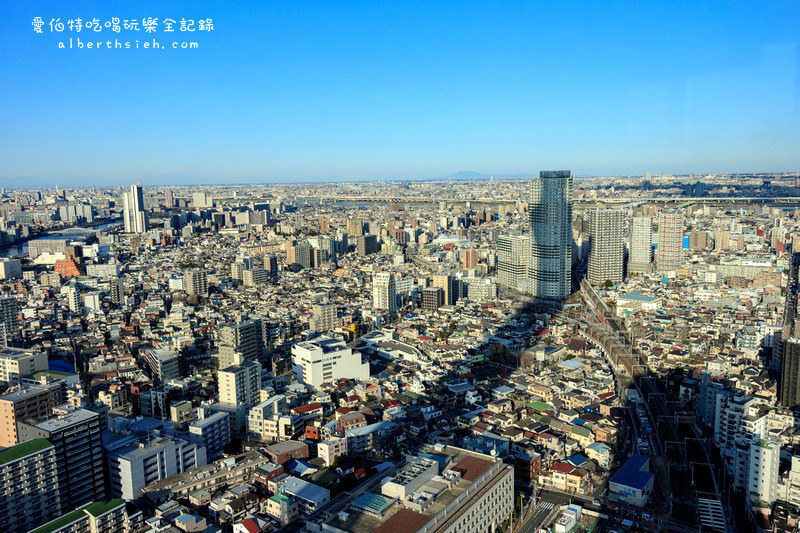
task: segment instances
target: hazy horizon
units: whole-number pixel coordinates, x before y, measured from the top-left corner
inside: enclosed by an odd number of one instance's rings
[[[134,8],[127,2],[15,2],[1,0],[4,14],[0,42],[4,74],[0,95],[0,186],[119,186],[127,183],[294,182],[428,179],[468,169],[487,174],[515,174],[525,169],[568,168],[578,175],[640,175],[647,172],[679,174],[800,170],[800,3],[764,2],[719,6],[686,1],[663,3],[409,2],[263,2],[211,3],[142,1]],[[96,19],[155,17],[163,23],[154,31],[51,31],[50,20]],[[164,18],[212,19],[213,31],[165,32]],[[105,49],[106,41],[157,41],[159,49]],[[100,49],[59,48],[71,39],[102,44]],[[197,42],[197,49],[172,49],[167,43]],[[42,34],[33,30],[36,16],[43,20]]]

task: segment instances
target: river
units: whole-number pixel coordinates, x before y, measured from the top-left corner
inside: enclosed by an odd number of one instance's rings
[[[12,257],[22,255],[27,255],[28,251],[28,242],[26,241],[21,243],[16,244],[0,249],[0,257]],[[97,232],[103,231],[123,224],[119,221],[115,221],[85,228],[78,228],[79,229],[85,229]],[[65,234],[69,234],[71,230],[76,229],[76,228],[68,228],[61,230],[38,237],[36,239],[53,239],[58,238]]]

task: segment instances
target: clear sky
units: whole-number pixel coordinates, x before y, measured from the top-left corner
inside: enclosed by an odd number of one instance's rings
[[[369,0],[250,2],[95,1],[73,0],[60,2],[0,0],[0,186],[123,184],[142,180],[145,184],[441,177],[464,169],[495,175],[533,172],[548,168],[571,168],[577,175],[638,174],[646,172],[800,171],[800,2],[763,0],[747,2],[661,1],[458,2]],[[120,32],[49,32],[49,20],[90,19],[213,19],[213,32]],[[58,49],[70,40],[156,40],[167,49]],[[172,41],[198,41],[198,49],[170,49]],[[37,15],[45,21],[44,34],[35,34],[31,23]]]

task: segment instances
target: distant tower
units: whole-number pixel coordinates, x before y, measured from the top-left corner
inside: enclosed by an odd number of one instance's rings
[[[591,245],[588,269],[588,282],[593,285],[601,285],[608,281],[618,285],[623,278],[624,244],[624,213],[618,209],[592,209],[589,214]]]
[[[630,246],[629,273],[649,273],[652,269],[652,244],[653,240],[652,221],[652,217],[633,217],[632,224]]]
[[[572,202],[573,180],[570,170],[564,171],[541,171],[539,177],[531,180],[529,203],[530,235],[530,260],[528,272],[530,294],[541,300],[562,301],[568,297],[571,291],[572,233]]]
[[[130,190],[123,193],[123,214],[124,228],[126,233],[143,233],[149,230],[149,220],[148,215],[144,208],[143,190],[141,184],[135,184],[130,186]]]
[[[683,235],[684,227],[682,213],[670,210],[659,213],[658,220],[658,244],[656,252],[656,269],[661,273],[672,271],[682,266],[683,262],[682,258],[683,250]]]

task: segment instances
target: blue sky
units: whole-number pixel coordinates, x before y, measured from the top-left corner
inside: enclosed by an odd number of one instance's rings
[[[119,184],[142,180],[145,184],[291,181],[441,177],[464,169],[498,175],[539,171],[544,168],[570,168],[579,175],[638,174],[646,172],[800,171],[800,1],[705,2],[695,1],[577,2],[304,1],[264,2],[91,2],[78,0],[58,2],[0,0],[0,186]],[[70,32],[34,34],[31,22],[35,16],[52,19],[212,18],[215,30],[205,33]],[[196,50],[58,49],[72,37],[127,40],[198,41]]]

